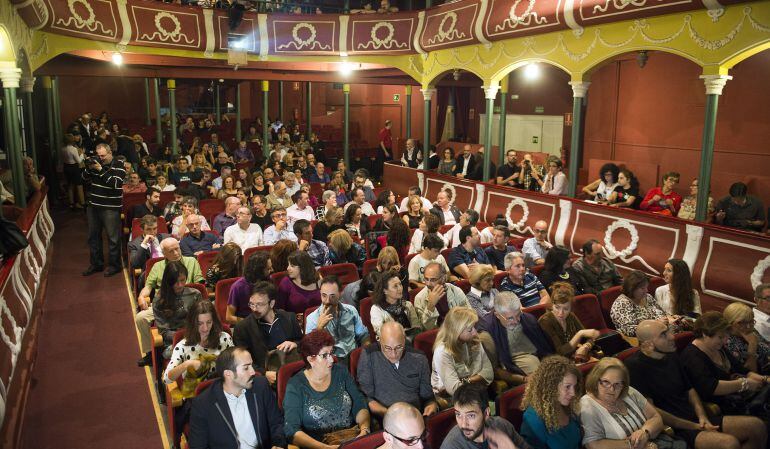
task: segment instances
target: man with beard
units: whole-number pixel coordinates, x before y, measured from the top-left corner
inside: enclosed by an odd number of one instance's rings
[[[190,421],[189,447],[193,449],[256,448],[279,448],[287,446],[283,428],[283,418],[275,396],[264,377],[256,375],[251,356],[247,350],[241,347],[231,347],[222,351],[216,359],[217,380],[208,388],[193,400]]]
[[[487,435],[494,430],[496,437],[497,446],[510,447],[512,446],[517,449],[530,449],[530,447],[518,433],[510,422],[498,416],[490,416],[490,411],[488,405],[489,401],[486,389],[483,385],[468,383],[460,386],[453,395],[455,414],[457,425],[448,434],[441,445],[440,449],[484,449],[490,447]]]

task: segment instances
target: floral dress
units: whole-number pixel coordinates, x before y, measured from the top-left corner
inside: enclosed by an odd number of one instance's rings
[[[729,353],[744,366],[748,356],[748,344],[745,339],[738,335],[730,335],[725,346],[725,350]],[[757,366],[759,374],[766,375],[770,374],[770,343],[762,337],[757,335],[759,340],[757,350]]]

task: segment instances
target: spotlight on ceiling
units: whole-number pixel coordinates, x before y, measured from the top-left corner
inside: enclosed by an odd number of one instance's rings
[[[646,50],[643,50],[639,51],[636,58],[639,68],[644,68],[648,60],[648,53]]]
[[[117,52],[112,54],[112,61],[114,64],[119,66],[123,64],[123,57],[121,53]]]
[[[541,73],[541,70],[538,64],[534,63],[530,63],[524,67],[524,75],[527,80],[535,80],[539,78]]]
[[[338,69],[341,75],[345,76],[349,76],[352,72],[354,69],[354,65],[348,62],[344,62],[339,65],[339,69]]]
[[[461,72],[459,69],[455,69],[452,74],[453,78],[455,81],[459,81],[461,77]]]

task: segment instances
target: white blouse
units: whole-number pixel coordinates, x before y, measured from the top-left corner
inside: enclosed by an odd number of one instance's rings
[[[604,180],[601,180],[599,185],[597,188],[594,200],[597,201],[607,200],[609,196],[614,190],[616,186],[618,186],[617,182],[611,185],[607,185]]]
[[[668,315],[674,315],[673,306],[673,302],[670,290],[669,285],[662,285],[655,290],[655,300],[662,310]],[[700,301],[698,291],[693,289],[693,312],[699,315],[702,314]]]

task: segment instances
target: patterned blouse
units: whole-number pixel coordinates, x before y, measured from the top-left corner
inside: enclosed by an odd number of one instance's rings
[[[170,384],[176,381],[176,379],[171,379],[167,376],[176,366],[188,360],[196,360],[202,357],[218,356],[221,351],[234,345],[232,338],[227,332],[221,332],[218,346],[211,348],[205,348],[199,344],[192,346],[187,344],[185,339],[180,340],[174,348],[172,352],[170,360],[163,375],[163,379],[166,384]],[[209,378],[215,373],[215,363],[211,363],[209,372],[206,377]],[[186,371],[182,376],[185,377]]]
[[[610,312],[611,318],[617,330],[627,336],[635,337],[637,325],[642,321],[647,320],[655,320],[666,317],[665,313],[650,294],[646,294],[644,299],[639,306],[622,293],[613,303]]]
[[[748,356],[748,344],[745,339],[738,335],[730,335],[725,346],[725,350],[729,353],[744,366]],[[770,343],[762,337],[757,334],[759,340],[757,350],[757,363],[758,373],[762,375],[766,375],[770,374]]]

